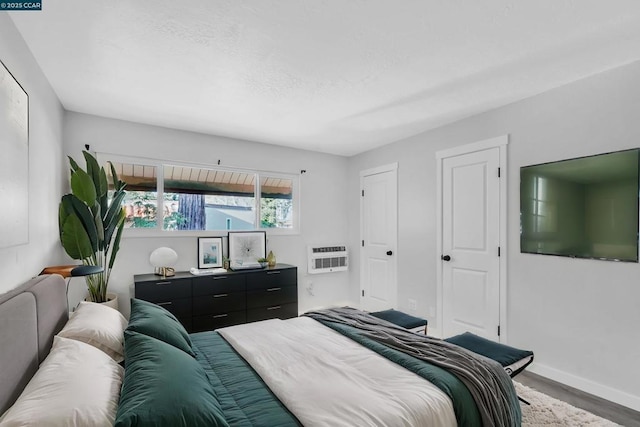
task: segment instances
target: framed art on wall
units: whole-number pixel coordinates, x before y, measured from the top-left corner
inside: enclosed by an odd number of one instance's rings
[[[29,243],[29,229],[28,225],[29,211],[29,132],[28,122],[29,114],[28,95],[7,68],[0,61],[0,153],[0,199],[3,205],[0,211],[0,247],[9,247]]]
[[[198,239],[198,269],[221,267],[223,259],[222,237],[202,237]]]
[[[264,258],[266,255],[266,232],[262,231],[252,231],[248,232],[228,232],[229,250],[229,257],[232,263],[242,264],[251,262],[254,263],[260,258]]]

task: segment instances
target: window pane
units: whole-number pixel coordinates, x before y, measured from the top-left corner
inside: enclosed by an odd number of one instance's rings
[[[126,213],[125,228],[151,228],[156,227],[157,197],[157,168],[154,166],[114,162],[112,163],[120,180],[126,182],[126,195],[122,203]],[[108,179],[109,189],[112,190],[112,180],[110,167],[105,167]]]
[[[260,182],[261,202],[260,200],[261,228],[293,228],[293,181],[287,178],[275,177],[261,175]]]
[[[164,228],[170,230],[249,230],[255,228],[255,175],[250,173],[225,171],[192,167],[174,166],[166,165],[164,169],[164,182],[165,200],[171,200],[164,203],[170,207],[165,210],[165,219]]]

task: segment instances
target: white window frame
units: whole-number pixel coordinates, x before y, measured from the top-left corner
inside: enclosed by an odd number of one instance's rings
[[[130,156],[99,152],[95,152],[99,165],[106,167],[106,162],[137,164],[156,167],[157,183],[157,212],[164,212],[164,165],[199,168],[227,172],[238,172],[255,174],[254,183],[255,187],[254,191],[256,203],[254,211],[255,231],[266,231],[268,235],[293,235],[300,234],[300,174],[250,169],[238,167],[220,167],[216,165]],[[293,211],[292,216],[293,228],[261,228],[261,197],[260,180],[261,176],[290,179],[292,183],[292,193]],[[158,219],[154,228],[124,228],[123,238],[136,237],[165,237],[216,236],[237,230],[222,229],[218,230],[164,230],[162,218]]]

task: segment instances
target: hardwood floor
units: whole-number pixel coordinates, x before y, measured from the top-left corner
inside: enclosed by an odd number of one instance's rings
[[[631,409],[603,399],[532,373],[526,371],[516,376],[515,381],[558,399],[619,424],[626,427],[640,427],[640,413]]]

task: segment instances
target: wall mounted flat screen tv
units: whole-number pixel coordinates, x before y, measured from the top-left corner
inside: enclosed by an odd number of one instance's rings
[[[520,173],[521,252],[572,257],[634,262],[638,262],[639,149],[628,150],[522,167]]]

